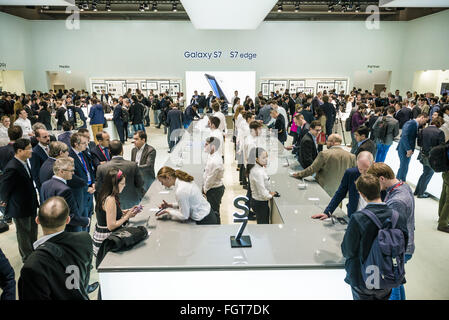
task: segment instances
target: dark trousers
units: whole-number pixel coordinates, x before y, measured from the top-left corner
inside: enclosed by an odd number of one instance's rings
[[[135,133],[140,130],[145,131],[145,128],[143,123],[138,123],[140,124],[135,124],[131,125],[133,126],[134,133]]]
[[[408,169],[411,158],[406,156],[407,151],[402,147],[399,147],[397,151],[398,151],[398,153],[400,161],[400,166],[396,176],[396,178],[400,180],[405,182],[408,171]]]
[[[91,218],[93,213],[93,195],[89,193],[86,193],[85,197],[84,195],[84,205],[83,216]],[[82,227],[82,230],[80,231],[85,231],[89,232],[90,230],[90,225],[86,227]]]
[[[123,122],[124,131],[125,135],[125,140],[127,140],[131,135],[131,133],[129,129],[129,123],[127,122]]]
[[[256,215],[257,220],[257,224],[269,224],[270,212],[269,208],[268,201],[260,201],[253,199],[252,200],[252,207]]]
[[[0,287],[3,291],[0,297],[0,301],[9,300],[16,300],[16,286],[15,275],[14,271],[6,257],[0,249]]]
[[[427,165],[423,165],[423,172],[418,181],[415,192],[418,195],[422,195],[424,194],[429,183],[434,173],[434,171],[431,167]]]
[[[390,295],[391,293],[391,289],[370,290],[366,288],[357,287],[353,287],[351,286],[354,301],[355,300],[389,300]]]
[[[209,189],[206,194],[207,200],[210,204],[211,205],[211,209],[216,212],[220,216],[220,207],[222,198],[225,190],[225,186],[220,186],[220,187]],[[219,224],[220,222],[220,218],[219,219]]]
[[[246,196],[248,199],[248,203],[247,201],[246,205],[248,208],[250,213],[252,213],[250,212],[255,210],[252,210],[252,193],[251,190],[250,181],[251,180],[247,179],[247,191]]]
[[[216,212],[211,209],[210,213],[200,221],[196,221],[196,224],[199,225],[207,225],[216,224],[220,224],[219,217],[219,216]]]
[[[292,146],[293,145],[295,145],[297,141],[298,137],[298,133],[293,131],[292,130],[290,134],[293,138]]]
[[[18,242],[19,252],[22,258],[22,260],[24,263],[29,256],[34,250],[33,244],[37,239],[38,227],[35,221],[35,216],[33,215],[32,217],[20,218],[14,218],[13,220],[16,226],[16,230],[17,238]]]
[[[449,225],[449,172],[443,172],[442,174],[443,182],[443,186],[442,191],[439,202],[439,211],[438,209],[439,216],[438,225],[442,227],[445,227]]]
[[[246,185],[248,184],[246,174],[246,170],[244,165],[243,164],[239,164],[239,178],[240,182],[242,185]]]
[[[125,129],[123,125],[123,122],[115,122],[115,124],[119,137],[120,140],[123,144],[125,141]]]

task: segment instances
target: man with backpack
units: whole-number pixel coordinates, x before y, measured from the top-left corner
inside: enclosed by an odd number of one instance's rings
[[[400,213],[400,215],[405,217],[407,226],[408,236],[408,241],[405,242],[407,246],[405,253],[405,259],[404,263],[411,259],[415,249],[414,239],[415,221],[415,203],[412,191],[409,185],[403,181],[398,180],[395,176],[393,171],[389,166],[384,163],[375,163],[368,169],[367,173],[375,175],[379,180],[382,191],[385,191],[386,195],[383,200],[387,204],[389,208],[393,209]],[[400,286],[393,288],[390,300],[405,300],[405,291],[402,283]]]
[[[396,110],[392,107],[387,108],[387,116],[379,117],[373,126],[372,130],[372,134],[377,146],[376,162],[384,162],[389,149],[391,146],[395,137],[399,134],[399,122],[393,116]]]
[[[404,253],[408,238],[408,234],[405,216],[394,210],[381,200],[381,186],[377,177],[371,174],[366,174],[359,177],[356,181],[356,187],[361,196],[367,203],[366,208],[356,212],[351,216],[341,247],[345,262],[345,269],[347,273],[345,280],[351,287],[354,300],[388,300],[393,287],[405,283],[404,260]],[[380,250],[381,246],[392,250],[390,255],[383,255]],[[382,234],[388,234],[393,236],[390,241],[383,240]]]

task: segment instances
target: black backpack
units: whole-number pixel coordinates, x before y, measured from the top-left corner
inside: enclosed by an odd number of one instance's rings
[[[351,110],[351,111],[348,118],[345,121],[345,130],[348,132],[352,131],[352,118],[355,112],[356,111]]]
[[[449,141],[448,143],[439,145],[434,147],[430,150],[429,157],[429,163],[431,168],[436,172],[444,172],[449,171],[449,160],[448,155],[449,145]]]
[[[123,122],[129,122],[129,114],[128,110],[127,110],[124,108],[122,108],[122,111],[121,118]]]

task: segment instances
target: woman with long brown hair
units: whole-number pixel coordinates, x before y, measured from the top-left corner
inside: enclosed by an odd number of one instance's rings
[[[220,224],[219,214],[212,209],[208,201],[203,196],[198,186],[193,182],[194,178],[187,173],[180,170],[174,170],[173,168],[165,166],[158,171],[157,178],[161,183],[164,186],[168,188],[175,186],[175,196],[178,204],[170,204],[163,200],[163,203],[158,208],[165,209],[156,215],[161,219],[165,218],[181,221],[186,221],[190,218],[200,225],[203,224]]]
[[[113,168],[108,173],[105,178],[98,195],[96,203],[96,214],[97,222],[93,236],[94,254],[96,255],[103,241],[115,230],[127,224],[130,218],[131,218],[141,211],[141,207],[135,206],[129,209],[121,209],[119,198],[119,194],[122,192],[126,185],[126,176],[121,170]]]

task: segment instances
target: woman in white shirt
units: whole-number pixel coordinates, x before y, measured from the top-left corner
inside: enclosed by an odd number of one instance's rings
[[[239,169],[239,177],[240,183],[244,189],[247,189],[247,182],[245,170],[243,150],[244,145],[244,141],[247,136],[250,135],[250,131],[249,124],[250,123],[255,120],[255,115],[251,112],[245,112],[243,117],[245,121],[240,121],[240,126],[238,130],[237,143],[237,157]]]
[[[158,207],[164,210],[157,214],[158,219],[171,219],[183,222],[188,220],[190,218],[200,225],[207,224],[219,224],[218,214],[214,211],[212,209],[208,201],[203,196],[198,186],[193,182],[194,178],[187,173],[180,170],[174,170],[173,168],[165,166],[158,171],[157,178],[161,183],[161,184],[167,188],[175,186],[175,196],[178,204],[170,204],[163,200],[163,203]]]
[[[9,116],[4,115],[1,119],[0,128],[0,146],[3,146],[8,144],[9,142],[8,130],[10,126],[10,120]]]
[[[269,224],[270,212],[268,202],[277,192],[270,192],[269,189],[270,185],[268,176],[265,169],[268,161],[268,154],[264,149],[260,147],[252,148],[249,154],[247,169],[247,173],[249,177],[250,183],[252,202],[251,207],[256,215],[258,225],[259,224]]]

